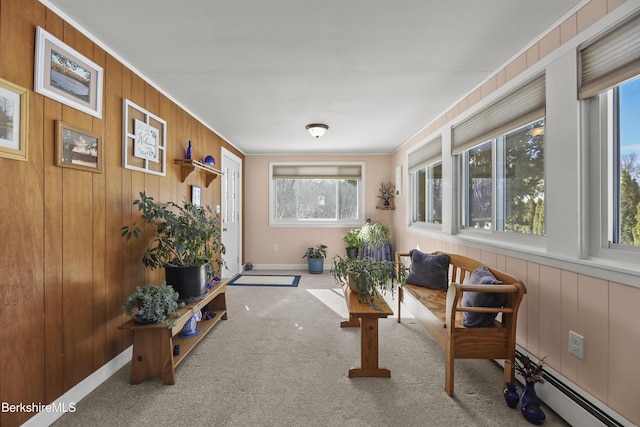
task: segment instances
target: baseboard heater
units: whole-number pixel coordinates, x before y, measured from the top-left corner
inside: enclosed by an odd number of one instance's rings
[[[569,384],[549,369],[543,368],[543,377],[546,382],[535,388],[538,395],[544,402],[550,408],[571,425],[592,426],[624,427],[634,425],[617,414],[613,415],[610,408],[605,409],[600,407],[577,391],[573,386]],[[525,355],[530,357],[535,361],[535,357],[520,351],[515,351],[519,355]],[[518,376],[519,381],[523,381],[522,377]]]

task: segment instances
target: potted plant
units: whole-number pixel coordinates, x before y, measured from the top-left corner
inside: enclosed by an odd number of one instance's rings
[[[140,192],[140,198],[132,202],[142,214],[142,219],[153,229],[154,235],[151,245],[145,252],[142,260],[144,265],[152,269],[164,267],[166,282],[174,287],[180,296],[179,301],[190,302],[201,299],[207,294],[207,284],[210,279],[214,278],[224,265],[221,255],[225,253],[225,248],[221,241],[221,232],[218,219],[209,206],[199,207],[185,201],[182,205],[171,202],[162,205],[157,203],[144,192]],[[132,236],[138,238],[142,232],[135,222],[131,225],[122,227],[121,235],[128,241]]]
[[[360,258],[353,258],[334,256],[331,273],[337,283],[341,284],[346,282],[352,291],[357,293],[360,301],[364,303],[373,301],[376,289],[384,293],[389,289],[393,290],[395,284],[405,285],[407,273],[405,268],[399,269],[400,275],[396,277],[396,262],[387,260],[377,260],[368,257]]]
[[[348,258],[356,258],[358,254],[358,251],[361,245],[361,243],[359,238],[359,234],[360,230],[356,229],[357,230],[350,230],[343,238],[346,243],[346,249]]]
[[[395,185],[390,182],[382,183],[378,191],[378,195],[377,197],[383,200],[383,205],[386,207],[390,206],[391,201],[394,197],[395,193]]]
[[[385,225],[379,222],[371,221],[373,220],[369,219],[362,227],[358,235],[359,239],[363,245],[373,248],[390,241],[390,229]]]
[[[308,257],[308,270],[310,274],[321,274],[323,271],[324,260],[327,255],[327,251],[326,253],[327,246],[323,244],[320,244],[315,247],[309,247],[305,253],[302,258]]]
[[[182,307],[186,304],[178,302],[179,295],[172,287],[164,282],[159,286],[148,284],[136,287],[135,291],[130,295],[122,306],[122,310],[128,315],[132,315],[135,322],[142,323],[164,322],[171,317],[180,317],[176,310]],[[174,325],[175,321],[171,323]]]

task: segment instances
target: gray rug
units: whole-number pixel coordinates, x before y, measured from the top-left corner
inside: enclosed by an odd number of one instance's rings
[[[166,386],[156,379],[149,379],[138,385],[129,385],[130,368],[128,364],[77,405],[77,412],[64,415],[55,425],[60,426],[254,426],[338,426],[343,427],[382,426],[531,426],[517,410],[508,408],[502,394],[502,370],[495,362],[483,360],[456,360],[455,398],[451,398],[444,392],[444,352],[415,320],[404,316],[401,325],[392,317],[379,321],[379,365],[391,370],[391,378],[348,378],[348,369],[360,366],[360,334],[358,328],[340,328],[340,321],[347,319],[343,296],[328,273],[312,275],[303,272],[299,288],[279,287],[229,287],[227,294],[228,320],[221,321],[193,350],[176,369],[176,385]],[[547,420],[545,426],[567,425],[546,407]],[[387,292],[391,308],[396,303]]]

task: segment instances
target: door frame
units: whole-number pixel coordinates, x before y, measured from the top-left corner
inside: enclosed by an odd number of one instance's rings
[[[225,170],[225,158],[227,157],[237,162],[239,166],[238,175],[237,195],[236,195],[238,202],[238,234],[237,238],[238,256],[238,273],[242,272],[244,267],[243,258],[243,221],[244,217],[243,206],[243,159],[224,147],[221,147],[221,166],[223,173]],[[221,185],[221,197],[222,213],[227,206],[225,206],[224,189]],[[224,241],[224,224],[221,217],[223,239]],[[225,175],[224,180],[228,179]]]

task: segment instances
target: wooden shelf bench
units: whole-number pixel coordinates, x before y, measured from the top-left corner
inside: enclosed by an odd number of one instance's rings
[[[133,334],[133,350],[130,381],[131,384],[138,384],[148,377],[158,377],[167,385],[175,384],[175,368],[195,346],[213,327],[219,320],[227,318],[225,293],[227,289],[227,282],[220,282],[212,287],[203,299],[189,304],[179,309],[180,317],[175,319],[175,326],[165,323],[141,324],[137,323],[132,319],[123,324],[118,328],[131,330]],[[196,324],[200,332],[197,336],[181,338],[179,334],[184,326],[195,313],[204,309],[208,312],[214,312],[215,316],[206,320],[204,315],[201,321]],[[180,344],[180,353],[176,356],[172,355],[175,344]]]
[[[361,331],[361,368],[353,368],[349,370],[349,377],[391,377],[390,370],[378,367],[378,319],[387,317],[394,314],[385,301],[376,291],[376,295],[374,299],[374,304],[364,304],[359,301],[357,293],[350,290],[349,285],[343,282],[342,286],[350,317],[349,320],[341,322],[340,327],[360,327]]]
[[[478,261],[458,254],[448,254],[450,258],[450,285],[446,292],[418,286],[407,283],[398,289],[398,322],[401,322],[401,304],[405,306],[425,328],[445,351],[445,390],[449,396],[454,396],[454,359],[504,359],[504,383],[514,381],[514,365],[516,338],[517,315],[520,304],[526,289],[522,281],[504,272],[489,267],[495,277],[504,284],[498,285],[478,285],[464,283],[475,269],[484,265]],[[461,307],[462,296],[465,291],[480,292],[501,292],[506,294],[505,306],[500,308],[486,307]],[[462,326],[462,314],[462,312],[502,313],[501,318],[495,320],[491,326],[473,328]],[[409,253],[396,253],[397,268],[403,268],[404,258],[410,257]]]

